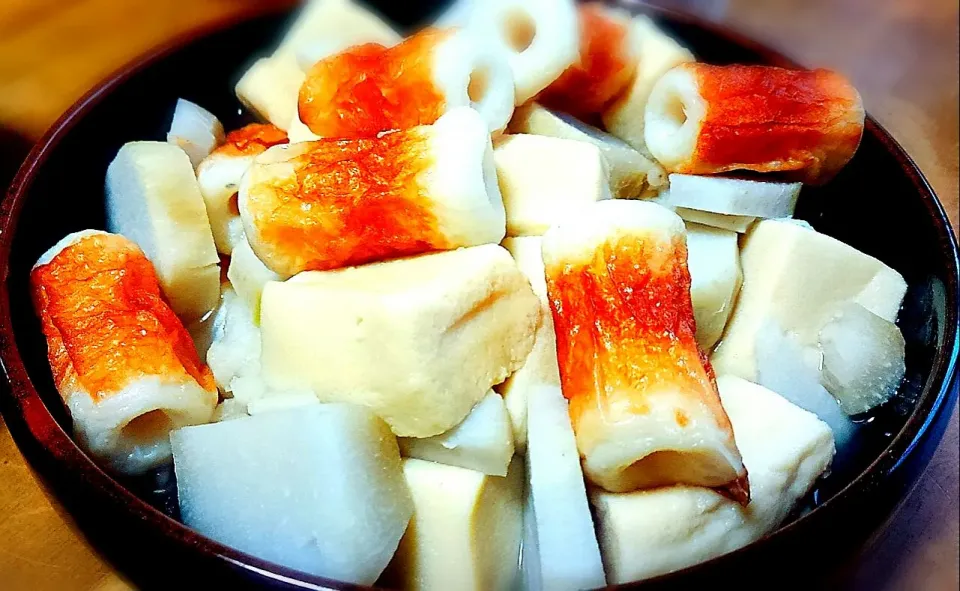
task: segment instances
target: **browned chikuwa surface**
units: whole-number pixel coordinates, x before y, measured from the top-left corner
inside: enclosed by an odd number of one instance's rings
[[[861,93],[867,110],[889,129],[918,163],[945,204],[955,229],[958,221],[958,4],[954,0],[654,0],[655,4],[692,10],[781,50],[804,64],[835,68],[849,76]],[[176,35],[269,2],[263,0],[6,0],[0,3],[0,136],[5,154],[8,137],[35,141],[63,110],[104,77],[134,57]],[[46,494],[22,458],[5,427],[0,425],[0,585],[5,589],[50,589],[116,591],[130,588],[118,574],[91,549],[55,501]],[[956,413],[943,441],[916,490],[871,550],[849,567],[854,588],[881,591],[907,589],[957,589],[958,577],[958,434]]]

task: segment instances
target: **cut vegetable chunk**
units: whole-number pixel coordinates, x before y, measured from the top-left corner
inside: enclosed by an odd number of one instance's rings
[[[746,505],[749,499],[747,479],[728,419],[721,405],[710,365],[697,345],[683,222],[678,216],[654,202],[615,200],[594,204],[572,222],[554,227],[544,237],[542,246],[550,303],[556,328],[559,368],[564,395],[570,400],[570,414],[587,478],[609,491],[620,492],[681,483],[717,488]]]
[[[265,57],[257,60],[244,74],[235,86],[235,93],[242,104],[263,120],[282,130],[286,130],[290,122],[297,113],[297,104],[299,90],[305,79],[305,74],[299,68],[295,59],[291,57]]]
[[[791,404],[770,390],[731,376],[721,376],[717,381],[723,403],[729,414],[750,475],[753,496],[749,505],[744,507],[708,489],[682,486],[625,494],[594,491],[590,499],[595,508],[608,578],[611,584],[631,582],[675,571],[743,547],[775,529],[793,509],[794,504],[808,493],[818,478],[829,466],[834,453],[834,444],[828,427],[813,415]]]
[[[495,388],[502,395],[511,419],[516,447],[521,451],[525,449],[527,421],[527,395],[530,390],[539,385],[548,385],[559,386],[560,382],[556,351],[556,339],[552,317],[547,297],[541,249],[542,238],[538,236],[530,237],[512,237],[504,239],[503,246],[508,249],[541,301],[541,324],[536,333],[533,348],[521,367],[514,372],[508,379]]]
[[[507,252],[498,245],[486,245],[330,272],[306,272],[283,283],[268,282],[262,295],[261,316],[264,372],[269,384],[278,389],[310,388],[323,400],[351,402],[369,407],[382,416],[399,436],[427,437],[439,434],[458,424],[493,385],[501,382],[522,364],[532,347],[541,304]]]
[[[534,292],[541,300],[545,307],[549,310],[544,267],[542,256],[542,236],[521,236],[519,237],[508,237],[503,240],[502,246],[507,249],[516,262],[519,269],[529,281]]]
[[[530,390],[528,398],[528,437],[527,448],[529,503],[527,508],[536,542],[531,549],[534,559],[524,568],[532,589],[556,590],[590,589],[606,586],[603,566],[586,495],[577,447],[569,418],[567,404],[558,387],[540,386]]]
[[[227,134],[225,143],[199,164],[197,171],[197,180],[205,205],[217,249],[221,254],[231,255],[235,245],[245,240],[242,222],[239,215],[237,196],[242,178],[257,156],[271,146],[288,143],[287,135],[276,126],[263,124],[251,124]]]
[[[710,174],[736,170],[795,172],[806,182],[825,182],[849,161],[860,143],[865,115],[859,94],[845,78],[828,70],[801,71],[765,66],[687,64],[677,66],[664,75],[652,89],[644,114],[644,133],[647,146],[656,159],[669,171],[696,174]]]
[[[606,166],[611,194],[616,198],[631,198],[645,196],[657,191],[666,181],[666,176],[661,167],[621,140],[596,128],[581,122],[567,115],[553,112],[535,103],[531,103],[520,107],[516,110],[508,128],[512,133],[538,135],[591,143],[600,149]]]
[[[487,475],[505,476],[514,452],[514,445],[509,416],[500,395],[491,390],[470,412],[460,424],[443,434],[427,438],[400,438],[399,442],[402,456],[416,458],[477,471]]]
[[[512,72],[515,88],[514,104],[518,106],[528,101],[559,77],[579,57],[579,29],[577,12],[574,0],[460,0],[437,22],[442,25],[464,26],[470,29],[493,49],[506,55]]]
[[[256,556],[310,574],[366,585],[375,582],[392,557],[413,513],[413,504],[403,477],[396,441],[385,424],[363,408],[344,404],[323,404],[179,430],[171,435],[181,514],[185,524],[220,542]]]
[[[818,351],[812,346],[801,347],[794,337],[784,332],[774,320],[769,320],[759,330],[756,338],[757,350],[757,383],[773,390],[792,403],[816,415],[832,429],[837,446],[841,449],[849,443],[858,427],[842,410],[836,399],[820,384],[821,376],[817,364],[819,360]]]
[[[109,166],[106,181],[106,199],[107,223],[110,230],[123,235],[136,242],[154,265],[165,295],[174,311],[188,324],[201,318],[217,306],[220,293],[220,276],[219,261],[206,211],[189,158],[181,149],[171,144],[159,142],[132,142],[124,145]]]
[[[519,134],[502,137],[497,143],[494,151],[499,187],[506,213],[506,229],[509,236],[541,236],[554,224],[574,216],[587,204],[610,198],[609,184],[601,150],[596,146],[586,142],[532,135]]]
[[[465,107],[447,113],[433,125],[394,132],[375,139],[325,140],[275,147],[260,156],[243,179],[238,203],[247,239],[260,260],[273,271],[285,277],[306,270],[324,270],[434,251],[501,241],[505,231],[505,214],[497,182],[492,143],[478,113]]]
[[[802,183],[769,182],[719,177],[698,176],[682,174],[669,174],[670,189],[661,197],[665,203],[675,207],[683,207],[708,212],[738,216],[751,216],[763,218],[792,218]]]
[[[736,375],[756,382],[756,334],[767,320],[775,321],[779,329],[791,334],[800,347],[816,346],[821,328],[834,317],[843,304],[854,301],[889,322],[895,319],[906,290],[906,283],[899,273],[879,261],[837,240],[791,221],[765,220],[754,225],[743,241],[741,252],[743,283],[737,303],[722,340],[712,358],[717,373]]]
[[[678,64],[695,61],[693,54],[659,29],[648,17],[640,15],[633,18],[632,35],[639,43],[637,68],[632,82],[626,90],[602,115],[604,126],[609,132],[625,141],[645,155],[649,155],[644,138],[644,115],[647,102],[652,88],[663,74]]]
[[[176,145],[186,152],[194,168],[220,144],[224,141],[224,129],[221,123],[212,113],[189,101],[182,99],[178,99],[175,109],[170,129],[167,134],[167,142]]]
[[[283,411],[291,409],[312,406],[321,404],[315,395],[311,392],[301,392],[299,393],[279,394],[262,398],[251,400],[247,405],[246,411],[248,415],[253,416],[265,413]]]
[[[756,217],[748,216],[740,216],[714,213],[680,207],[675,207],[675,211],[680,217],[686,221],[720,229],[741,233],[746,232],[752,223],[756,221]],[[669,207],[669,196],[665,199],[657,202]]]
[[[431,591],[496,591],[509,589],[517,575],[521,539],[523,496],[523,462],[518,458],[511,463],[507,477],[491,476],[462,468],[415,459],[403,459],[403,472],[414,502],[414,515],[385,578],[392,584],[405,589]]]
[[[321,137],[338,138],[375,138],[382,132],[432,124],[445,114],[457,108],[470,107],[478,112],[488,133],[497,133],[505,128],[513,111],[513,88],[510,68],[504,56],[468,30],[450,29],[425,29],[391,48],[376,44],[359,45],[321,60],[311,67],[300,90],[298,106],[300,120],[314,133]]]
[[[211,371],[200,361],[189,333],[161,295],[160,283],[152,266],[138,246],[122,236],[89,230],[68,235],[40,257],[30,274],[34,305],[41,321],[54,382],[72,418],[74,432],[83,447],[114,470],[124,473],[140,473],[170,460],[169,432],[179,426],[208,422],[217,403],[217,391]]]
[[[243,236],[233,250],[227,272],[227,276],[237,294],[246,304],[251,311],[254,323],[259,324],[260,308],[260,300],[264,286],[270,281],[279,281],[284,280],[282,276],[270,270],[256,255]]]
[[[228,394],[234,392],[235,380],[260,376],[260,332],[250,308],[240,296],[228,285],[223,292],[221,305],[216,314],[213,340],[207,352],[207,359],[218,386],[223,391]],[[244,403],[249,402],[241,397]]]
[[[218,404],[211,419],[211,422],[218,423],[248,417],[247,406],[236,399],[228,398]]]
[[[843,410],[850,415],[862,413],[887,401],[897,390],[905,373],[905,339],[895,324],[873,313],[856,303],[849,303],[841,308],[837,315],[820,330],[819,341],[823,357],[823,369],[824,385],[838,400]]]
[[[696,321],[696,341],[704,351],[710,351],[720,338],[734,306],[742,277],[740,266],[737,233],[691,223],[686,225],[687,233],[688,264],[691,280],[690,293]]]

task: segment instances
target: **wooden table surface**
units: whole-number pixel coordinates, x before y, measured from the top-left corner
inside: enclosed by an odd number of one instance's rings
[[[833,67],[849,75],[860,90],[869,111],[896,136],[922,168],[949,211],[954,228],[958,228],[958,8],[956,0],[659,0],[658,4],[686,8],[722,22],[782,50],[805,64]],[[127,61],[172,36],[249,9],[257,0],[4,0],[0,5],[0,178],[55,118],[86,90]],[[0,424],[0,589],[116,590],[129,588],[119,575],[92,550],[56,503],[43,492],[4,427]],[[868,590],[934,590],[958,588],[958,426],[955,412],[946,437],[917,488],[880,539],[851,567],[850,588]]]

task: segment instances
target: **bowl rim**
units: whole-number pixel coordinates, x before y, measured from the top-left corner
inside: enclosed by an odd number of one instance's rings
[[[304,589],[373,589],[303,573],[258,558],[215,541],[164,514],[127,489],[90,459],[58,423],[36,391],[23,363],[12,327],[7,283],[11,245],[25,198],[48,158],[81,119],[119,85],[192,42],[257,18],[287,14],[296,1],[286,0],[278,4],[254,6],[235,15],[179,35],[127,63],[78,99],[38,140],[19,169],[0,204],[0,310],[0,361],[5,379],[0,385],[0,400],[6,421],[23,429],[10,430],[21,447],[20,436],[29,436],[50,469],[78,473],[80,484],[107,496],[114,510],[148,522],[150,526],[162,528],[181,543],[208,547],[222,561],[270,580]],[[879,456],[834,495],[804,515],[747,546],[681,570],[644,581],[617,586],[622,589],[674,578],[692,569],[704,569],[744,553],[762,541],[783,538],[849,497],[871,487],[874,475],[895,473],[922,441],[937,417],[951,410],[956,397],[960,351],[960,322],[958,318],[958,286],[960,274],[957,240],[941,203],[916,163],[884,127],[868,114],[863,133],[872,135],[898,161],[933,220],[938,241],[950,264],[946,293],[945,335],[915,406],[904,425]],[[678,11],[622,0],[616,3],[633,11],[702,29],[715,36],[761,55],[765,63],[783,67],[803,67],[780,53],[727,27]]]

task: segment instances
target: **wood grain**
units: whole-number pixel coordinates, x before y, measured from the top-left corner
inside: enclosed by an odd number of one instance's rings
[[[810,65],[833,67],[849,75],[861,92],[869,111],[888,127],[920,165],[947,208],[955,229],[958,225],[958,8],[956,0],[662,0],[658,4],[685,8],[729,25]],[[12,144],[36,140],[63,110],[99,80],[134,57],[176,35],[246,11],[263,0],[4,0],[0,5],[0,133],[21,138]],[[0,586],[4,589],[51,589],[117,591],[130,587],[95,554],[55,502],[47,496],[26,465],[5,428],[0,426]],[[958,433],[956,413],[946,438],[916,490],[878,541],[851,570],[852,589],[956,589],[958,585]]]

